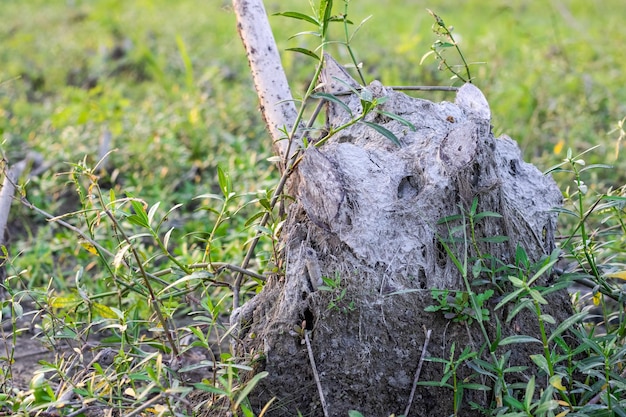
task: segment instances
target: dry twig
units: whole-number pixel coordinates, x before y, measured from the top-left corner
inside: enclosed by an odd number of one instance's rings
[[[310,331],[306,330],[304,332],[305,340],[314,377],[318,390],[323,411],[325,417],[329,417],[328,409],[323,392],[321,384],[317,370],[313,353],[310,342],[309,335]]]
[[[416,372],[412,388],[407,406],[404,413],[405,416],[408,416],[412,403],[415,393],[418,381],[420,376],[421,370],[425,357],[430,338],[432,331],[430,328],[426,333],[425,339],[421,355]]]

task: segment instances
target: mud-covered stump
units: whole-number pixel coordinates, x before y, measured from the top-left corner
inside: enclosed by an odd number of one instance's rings
[[[478,250],[507,263],[513,262],[517,245],[524,248],[532,262],[553,252],[556,215],[549,210],[561,204],[561,194],[554,181],[523,160],[515,142],[506,136],[495,138],[491,132],[489,107],[482,93],[470,83],[460,88],[454,103],[435,103],[406,96],[374,82],[368,88],[375,97],[388,97],[382,108],[411,122],[416,130],[378,113],[367,118],[394,133],[401,147],[360,122],[341,132],[319,148],[309,147],[295,174],[292,190],[296,198],[283,229],[285,275],[270,279],[261,293],[234,312],[231,321],[239,325],[240,351],[257,359],[255,371],[267,370],[269,374],[249,396],[257,412],[275,396],[268,416],[323,416],[319,397],[301,328],[303,321],[310,334],[312,351],[330,416],[346,416],[349,409],[359,410],[367,417],[404,413],[425,339],[425,329],[433,329],[426,356],[447,358],[454,342],[459,353],[467,345],[478,351],[485,342],[476,323],[452,323],[440,313],[426,313],[423,308],[432,304],[431,289],[465,290],[461,275],[439,240],[448,236],[450,228],[439,220],[468,210],[474,200],[478,201],[477,212],[491,211],[503,216],[484,218],[475,228],[478,237],[508,236],[505,242],[480,241]],[[435,387],[419,386],[412,404],[410,416],[446,416],[452,414],[452,390]],[[540,338],[536,318],[522,313],[504,327],[502,337],[517,333]],[[552,293],[544,312],[556,318],[557,322],[571,315],[571,304],[565,290]],[[506,345],[512,352],[510,365],[525,365],[535,369],[529,355],[542,352],[540,344]],[[493,400],[489,392],[467,390],[463,400],[464,416],[481,415],[468,407],[469,401],[487,407]],[[419,380],[439,381],[443,373],[441,363],[425,362]],[[329,104],[328,121],[333,127],[345,123],[351,116],[340,106]],[[354,84],[333,61],[329,60],[322,79],[334,81],[336,76]],[[496,316],[505,324],[507,308],[492,312],[487,331],[494,337]],[[341,282],[336,291],[321,291],[322,276]],[[355,115],[361,111],[358,96],[341,96]],[[328,92],[346,88],[341,83],[326,82]],[[476,249],[467,244],[467,257],[476,256]],[[521,373],[516,376],[522,382],[532,375]],[[469,368],[459,370],[461,377],[471,374]],[[548,276],[541,285],[550,285]]]

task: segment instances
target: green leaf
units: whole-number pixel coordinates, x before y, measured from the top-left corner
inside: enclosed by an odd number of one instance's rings
[[[482,262],[479,258],[474,264],[472,268],[472,276],[475,278],[477,278],[481,273],[483,269],[482,266]]]
[[[454,214],[456,215],[452,215],[444,217],[437,221],[437,224],[443,224],[450,223],[450,222],[462,219],[462,215],[458,214]]]
[[[476,356],[477,354],[477,352],[472,351],[470,347],[466,347],[462,353],[459,356],[457,360],[458,362],[462,362],[472,358]]]
[[[434,45],[439,48],[450,48],[455,46],[455,45],[449,42],[445,42],[438,40],[437,40]]]
[[[516,277],[512,276],[508,276],[509,281],[516,287],[521,288],[525,287],[524,286],[524,282],[520,279]]]
[[[399,139],[390,131],[387,129],[377,124],[369,122],[363,121],[362,122],[362,123],[375,130],[379,133],[384,136],[398,146],[401,146]]]
[[[311,95],[311,97],[317,99],[323,99],[334,103],[339,105],[343,108],[349,113],[351,117],[353,116],[350,107],[346,105],[343,101],[336,96],[332,94],[326,93],[315,93]]]
[[[516,298],[520,295],[523,290],[524,289],[519,289],[507,295],[504,299],[503,299],[496,305],[495,310],[497,310],[501,308],[512,300]]]
[[[486,237],[479,239],[480,242],[493,243],[504,243],[509,241],[509,237],[505,236],[493,236],[491,237]]]
[[[524,402],[525,408],[527,411],[531,409],[530,408],[534,393],[535,389],[535,376],[533,375],[527,385],[525,393]]]
[[[482,306],[483,305],[485,301],[489,300],[493,295],[494,294],[494,290],[490,289],[488,291],[487,289],[484,293],[480,293],[476,295],[477,300],[480,306]]]
[[[359,411],[353,410],[349,410],[348,413],[348,417],[364,417]]]
[[[541,402],[534,412],[535,415],[547,415],[546,413],[549,411],[557,409],[560,406],[559,401],[555,400],[549,400],[547,401]]]
[[[119,316],[109,307],[103,304],[98,303],[94,303],[92,304],[93,312],[95,313],[103,318],[111,319],[115,319]]]
[[[256,213],[248,219],[245,223],[244,227],[246,228],[250,226],[252,224],[258,219],[262,217],[265,213],[261,211]]]
[[[370,90],[366,88],[362,88],[360,95],[360,99],[363,101],[370,103],[372,103],[374,99],[373,94]]]
[[[419,65],[421,66],[426,59],[431,55],[435,54],[435,51],[431,50],[424,54],[420,60]]]
[[[348,90],[352,91],[355,95],[360,96],[360,94],[358,90],[356,89],[350,84],[344,80],[340,78],[336,77],[332,77],[333,79],[334,80],[344,85]]]
[[[374,103],[377,105],[380,105],[385,103],[388,99],[387,95],[382,97],[379,97],[374,99],[373,102]]]
[[[375,106],[375,105],[373,102],[365,100],[361,100],[360,102],[362,107],[362,114],[363,116],[368,114]]]
[[[618,196],[602,196],[601,199],[604,200],[615,201],[622,202],[626,202],[626,197]]]
[[[558,261],[558,258],[553,258],[548,262],[533,275],[533,277],[528,281],[528,285],[530,285],[539,278],[548,270]]]
[[[474,197],[470,210],[470,215],[473,217],[475,217],[478,204],[478,198],[476,197]]]
[[[332,0],[321,0],[319,9],[320,13],[320,17],[322,21],[322,31],[323,37],[325,39],[328,28],[328,26],[331,20],[332,6]]]
[[[468,362],[467,365],[472,369],[478,373],[478,374],[488,376],[495,379],[497,370],[490,364],[488,364],[489,368],[487,369],[479,362],[487,363],[483,361],[479,361],[476,357],[473,360]]]
[[[533,305],[531,299],[524,298],[526,299],[519,300],[521,301],[517,304],[515,306],[509,313],[506,320],[507,323],[511,321],[515,316],[525,308],[531,309],[532,310]]]
[[[460,384],[461,387],[465,389],[469,389],[481,391],[490,391],[491,389],[490,387],[482,384],[476,383],[468,383],[466,384]]]
[[[151,206],[147,214],[147,218],[148,224],[152,223],[152,222],[157,211],[160,205],[160,202],[156,202],[152,207]]]
[[[526,251],[525,250],[522,246],[518,244],[516,248],[515,261],[516,259],[516,266],[521,266],[528,267],[529,263],[529,262]]]
[[[214,386],[203,383],[197,383],[193,386],[197,389],[224,396],[226,397],[229,396],[229,393],[225,391]]]
[[[550,324],[555,324],[556,322],[556,321],[553,316],[552,316],[548,314],[541,314],[540,317],[541,320]]]
[[[528,368],[527,366],[513,366],[504,369],[504,373],[518,373],[526,371]]]
[[[258,200],[259,204],[266,210],[271,212],[272,208],[271,202],[270,199],[266,198],[262,198]]]
[[[320,57],[312,51],[305,48],[295,47],[293,48],[286,48],[286,51],[290,51],[300,53],[311,57],[319,61]]]
[[[453,386],[449,384],[443,382],[437,381],[418,381],[417,385],[424,386],[428,386],[441,387],[453,389]]]
[[[518,400],[508,395],[503,398],[503,401],[514,409],[521,410],[523,410],[523,404]],[[518,414],[521,415],[525,415],[523,414]]]
[[[149,228],[149,224],[147,216],[144,205],[140,201],[133,199],[131,201],[131,205],[135,214],[128,215],[127,220],[133,224],[146,228]]]
[[[221,190],[224,197],[228,198],[231,189],[229,176],[224,172],[220,166],[217,167],[218,175],[218,182]]]
[[[174,288],[181,284],[191,281],[195,281],[198,280],[203,281],[215,277],[212,273],[206,270],[197,270],[188,275],[185,276],[168,285],[159,292],[158,296],[165,294],[169,289]]]
[[[502,215],[498,213],[489,211],[485,211],[475,215],[474,218],[476,221],[486,217],[489,217],[502,218]]]
[[[443,239],[439,238],[439,242],[441,243],[444,248],[446,252],[453,262],[459,271],[463,276],[466,276],[467,272],[467,267],[466,263],[462,264],[460,260],[458,259],[450,248],[447,244]]]
[[[549,374],[549,369],[547,361],[545,357],[541,355],[537,354],[536,355],[532,355],[530,356],[532,361],[543,371],[547,374]]]
[[[507,337],[500,341],[500,346],[504,345],[516,343],[537,343],[541,344],[542,342],[536,338],[530,336],[520,335],[515,335]]]
[[[235,408],[239,407],[242,401],[244,401],[252,390],[257,385],[260,380],[268,376],[270,372],[264,371],[263,371],[255,375],[252,379],[247,382],[243,390],[239,394],[238,398],[235,404]]]
[[[245,417],[255,417],[255,415],[253,411],[251,410],[246,406],[242,404],[241,403],[240,408],[244,416]]]
[[[605,164],[593,164],[586,166],[578,171],[581,173],[587,170],[597,168],[601,168],[610,169],[614,168],[613,166]]]
[[[380,110],[376,111],[380,114],[390,118],[397,121],[406,126],[410,128],[411,131],[416,131],[416,128],[413,123],[393,113],[388,112]],[[381,104],[380,100],[377,104]]]
[[[164,236],[163,243],[163,244],[166,248],[169,247],[169,242],[171,235],[175,228],[173,227],[171,227],[166,233]]]
[[[192,199],[212,199],[217,200],[223,202],[224,200],[225,199],[221,196],[216,194],[210,193],[206,194],[203,194],[195,197]]]
[[[549,210],[549,211],[554,212],[561,214],[565,214],[570,215],[574,217],[579,218],[580,216],[575,212],[571,210],[560,207],[554,207]]]
[[[308,35],[319,37],[321,36],[319,32],[313,31],[301,31],[303,32],[299,32],[293,35],[288,38],[289,40],[293,39],[297,37]]]
[[[539,291],[533,289],[529,291],[529,294],[537,303],[545,305],[548,304],[547,300],[541,295]]]
[[[588,316],[588,311],[583,311],[573,315],[569,317],[560,324],[552,333],[548,339],[548,342],[550,342],[556,337],[567,330],[573,325],[581,321],[587,314]]]
[[[313,17],[299,12],[289,11],[287,12],[282,12],[274,13],[273,16],[281,16],[291,18],[298,20],[302,20],[310,23],[314,25],[319,27],[320,26],[320,22],[316,19]]]

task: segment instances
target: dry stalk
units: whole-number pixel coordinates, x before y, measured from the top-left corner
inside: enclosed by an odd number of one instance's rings
[[[317,370],[313,353],[310,342],[309,335],[310,331],[305,329],[304,335],[308,353],[313,373],[314,377],[318,390],[323,411],[325,417],[329,417],[328,409],[323,392],[319,376]]]
[[[432,331],[430,328],[426,333],[425,339],[421,355],[415,375],[413,384],[408,403],[404,413],[405,416],[408,416],[414,397],[418,381],[420,376],[421,370],[425,357]]]

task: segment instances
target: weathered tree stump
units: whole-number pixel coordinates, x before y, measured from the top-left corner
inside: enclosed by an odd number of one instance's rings
[[[560,204],[562,195],[552,179],[522,160],[517,144],[507,136],[495,138],[491,132],[489,107],[482,93],[473,85],[462,86],[454,102],[435,103],[397,93],[374,81],[368,88],[375,97],[388,97],[381,109],[400,116],[415,125],[415,131],[395,120],[373,112],[367,120],[391,130],[401,142],[401,147],[360,122],[336,135],[320,148],[308,147],[296,172],[292,189],[295,197],[283,229],[285,275],[270,278],[261,293],[234,312],[232,321],[239,324],[243,352],[257,356],[257,371],[265,370],[270,373],[249,396],[257,411],[272,398],[276,397],[268,416],[323,415],[308,353],[299,328],[304,324],[310,335],[312,352],[330,416],[347,416],[348,410],[357,409],[367,416],[401,415],[406,408],[425,338],[425,329],[433,329],[426,356],[448,358],[452,343],[457,343],[457,354],[467,345],[479,352],[484,341],[476,321],[453,323],[440,313],[426,313],[423,308],[432,304],[431,289],[465,290],[461,275],[439,239],[449,237],[449,227],[438,220],[468,210],[475,198],[478,202],[478,211],[498,212],[502,217],[486,217],[474,226],[477,238],[507,236],[507,242],[478,241],[478,250],[507,263],[513,263],[517,244],[524,248],[531,260],[537,260],[553,251],[556,216],[550,209]],[[452,390],[420,385],[411,406],[411,416],[446,416],[452,413]],[[492,312],[487,327],[493,338],[496,315],[503,324],[503,336],[522,334],[540,337],[536,318],[523,313],[505,325],[507,308]],[[529,355],[542,352],[540,344],[506,345],[512,351],[510,364],[530,366],[528,373],[517,376],[522,382],[534,372]],[[567,292],[559,291],[552,293],[545,311],[561,321],[572,313]],[[353,83],[333,61],[329,61],[323,75],[327,92],[346,88],[333,77]],[[463,416],[481,415],[467,406],[470,401],[487,407],[492,401],[490,392],[466,391]],[[338,127],[352,117],[342,107],[331,103],[328,110],[328,124]],[[420,381],[439,381],[442,375],[442,363],[424,362]],[[341,96],[355,115],[360,113],[360,100],[356,95]],[[321,290],[322,276],[340,280],[339,288],[333,291]],[[475,257],[477,249],[469,245],[458,257]],[[466,367],[458,371],[467,377],[471,372]],[[550,276],[541,283],[549,285]]]

